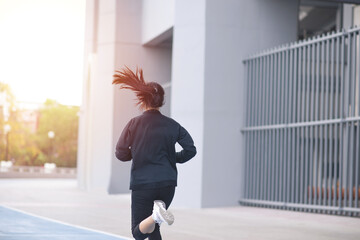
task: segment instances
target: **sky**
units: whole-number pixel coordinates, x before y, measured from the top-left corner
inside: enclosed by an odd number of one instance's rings
[[[85,0],[0,0],[0,82],[4,82],[10,85],[17,101],[42,103],[47,99],[53,99],[64,105],[81,105],[82,97],[83,64],[85,17]]]

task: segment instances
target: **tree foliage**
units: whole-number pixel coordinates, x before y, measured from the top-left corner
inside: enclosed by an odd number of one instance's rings
[[[36,135],[37,144],[42,153],[50,157],[49,161],[56,163],[57,166],[70,167],[76,167],[78,128],[78,117],[79,107],[75,106],[67,106],[59,104],[55,101],[51,100],[47,100],[44,104],[43,108],[40,109],[39,116],[38,129]],[[51,139],[48,135],[49,131],[53,131],[56,135]]]
[[[54,162],[59,167],[76,167],[78,128],[78,117],[79,107],[62,105],[53,100],[47,100],[39,110],[37,110],[38,122],[37,128],[35,132],[31,131],[26,125],[22,119],[21,110],[16,109],[16,101],[9,86],[0,82],[0,93],[5,93],[7,103],[10,107],[9,113],[9,118],[5,120],[3,113],[5,109],[2,109],[0,103],[0,160],[4,160],[6,148],[6,135],[4,131],[5,124],[11,125],[11,130],[8,135],[8,160],[12,160],[17,165],[22,165],[41,166],[46,162]],[[49,138],[48,132],[52,130],[55,134],[54,138]]]

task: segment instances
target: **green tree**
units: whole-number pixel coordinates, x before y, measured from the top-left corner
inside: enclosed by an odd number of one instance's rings
[[[5,157],[6,147],[6,141],[5,124],[6,124],[10,125],[12,130],[17,128],[18,127],[15,123],[14,125],[13,119],[16,118],[16,112],[14,111],[15,107],[15,98],[9,85],[2,82],[0,82],[0,98],[1,96],[0,103],[0,160],[1,160]],[[10,115],[8,119],[5,119],[4,113],[5,113],[5,109],[6,111],[7,114],[8,110],[9,110]],[[6,104],[7,108],[7,109],[4,108]],[[10,134],[9,137],[10,139]]]
[[[0,82],[0,100],[6,100],[0,102],[0,160],[5,157],[6,147],[6,135],[4,131],[5,124],[11,125],[11,130],[8,136],[9,141],[8,147],[9,149],[8,160],[13,159],[16,165],[40,166],[47,162],[54,162],[60,167],[76,167],[77,149],[78,123],[78,118],[79,106],[68,106],[62,105],[53,100],[48,100],[44,103],[42,108],[38,110],[38,127],[35,133],[29,129],[23,119],[22,111],[16,108],[16,100],[9,85]],[[51,139],[47,136],[49,131],[55,132],[55,137]],[[4,105],[8,106],[6,112],[8,115],[6,120],[4,114]]]
[[[0,135],[1,139],[0,144],[0,159],[5,159],[6,145],[6,135],[4,132],[4,128],[5,124],[10,125],[11,129],[8,135],[8,160],[14,160],[16,165],[43,165],[47,158],[40,157],[44,155],[40,150],[36,144],[36,138],[35,134],[30,131],[24,124],[22,117],[21,112],[16,105],[16,99],[9,85],[0,82],[0,93],[3,97],[5,96],[4,102],[0,105]],[[9,114],[8,119],[5,120],[3,105],[7,105],[7,110],[5,111]]]
[[[76,167],[77,151],[78,129],[78,118],[79,106],[68,106],[62,105],[53,100],[48,99],[39,111],[39,116],[38,129],[36,134],[37,136],[37,145],[43,154],[48,157],[47,161],[55,162],[59,167]],[[55,136],[53,138],[49,138],[48,133],[53,130]]]

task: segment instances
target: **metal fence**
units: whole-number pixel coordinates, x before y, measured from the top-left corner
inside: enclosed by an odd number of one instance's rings
[[[360,175],[360,134],[358,129],[360,122],[360,77],[359,73],[360,65],[359,36],[360,28],[338,32],[287,45],[252,56],[244,60],[247,88],[247,105],[246,126],[242,129],[245,139],[245,189],[244,198],[239,202],[249,205],[273,207],[285,209],[359,216]]]

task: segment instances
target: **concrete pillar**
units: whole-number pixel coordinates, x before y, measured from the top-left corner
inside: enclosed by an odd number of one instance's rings
[[[85,65],[84,96],[82,109],[82,113],[80,125],[79,140],[78,166],[79,172],[79,185],[83,188],[94,191],[105,192],[108,185],[108,177],[110,173],[112,153],[112,141],[113,131],[112,124],[114,112],[113,111],[113,88],[111,84],[114,67],[115,41],[115,33],[114,35],[116,17],[115,4],[116,0],[104,1],[93,0],[87,2],[87,19],[90,20],[87,24],[85,54]]]
[[[178,0],[175,4],[175,11],[174,34],[173,52],[171,106],[171,116],[189,131],[192,136],[197,148],[197,155],[190,161],[182,165],[177,164],[179,175],[178,186],[174,201],[174,205],[190,207],[201,207],[202,172],[204,159],[203,157],[204,115],[205,58],[205,20],[206,0],[200,0],[195,1],[185,0]]]

